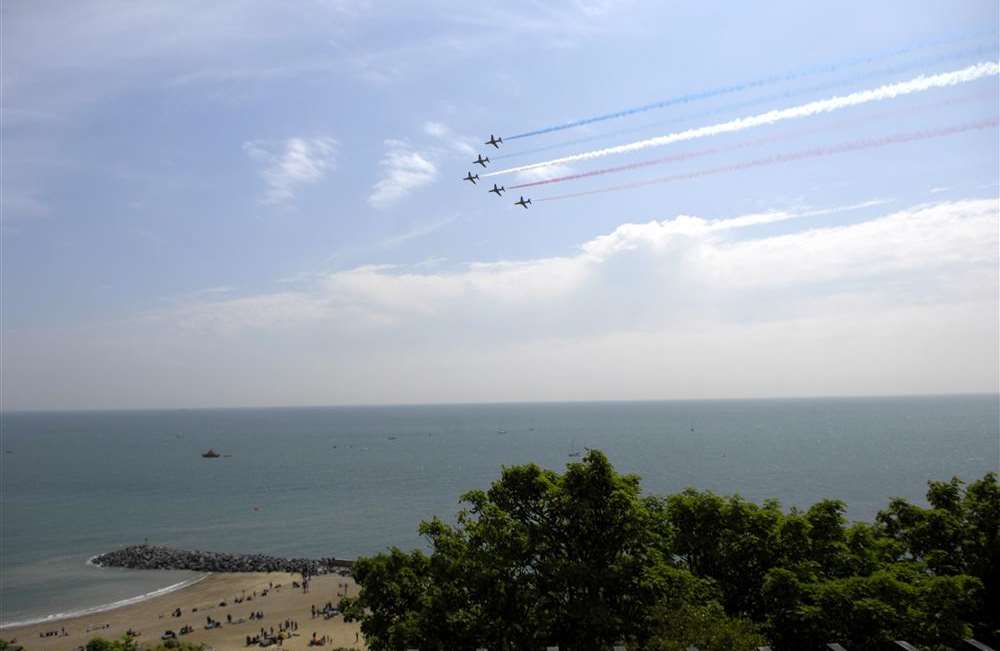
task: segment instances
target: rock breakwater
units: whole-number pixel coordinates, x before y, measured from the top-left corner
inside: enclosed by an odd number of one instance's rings
[[[96,557],[91,561],[96,566],[136,569],[183,570],[224,573],[259,572],[287,572],[305,574],[310,576],[349,571],[352,562],[331,557],[318,559],[285,558],[261,554],[236,554],[185,550],[162,546],[144,544],[128,546]]]

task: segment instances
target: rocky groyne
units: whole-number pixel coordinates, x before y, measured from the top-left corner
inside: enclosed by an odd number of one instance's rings
[[[97,566],[136,569],[182,570],[223,573],[262,572],[291,572],[313,576],[332,573],[349,571],[353,562],[331,558],[311,559],[278,557],[261,554],[237,554],[182,550],[169,547],[144,544],[129,546],[95,557],[91,562]]]

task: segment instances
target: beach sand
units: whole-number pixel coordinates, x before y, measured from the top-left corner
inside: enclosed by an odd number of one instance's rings
[[[298,622],[298,635],[284,641],[282,647],[270,647],[297,650],[313,649],[318,650],[342,647],[365,649],[358,623],[345,623],[340,615],[329,619],[311,618],[311,605],[321,607],[329,601],[336,605],[345,591],[355,597],[358,589],[351,577],[332,575],[314,577],[310,582],[308,594],[292,586],[292,581],[302,579],[299,575],[279,573],[256,573],[252,574],[214,574],[191,586],[139,603],[95,614],[69,619],[0,630],[0,639],[14,639],[28,651],[72,651],[95,637],[120,638],[130,627],[140,633],[139,644],[155,644],[166,629],[178,632],[183,625],[191,625],[195,630],[179,639],[199,643],[203,642],[219,651],[261,648],[256,646],[246,648],[246,636],[258,633],[261,627],[278,631],[279,623],[289,618]],[[326,646],[309,647],[313,631],[320,637],[324,634],[333,639]],[[223,623],[221,628],[205,631],[206,615]],[[65,629],[69,636],[39,637],[41,632]],[[252,600],[237,604],[232,600],[245,592],[248,596],[256,591],[258,596]],[[248,621],[251,611],[263,611],[263,620]],[[233,621],[243,618],[247,620],[241,624],[226,624],[226,614],[232,615]],[[280,589],[271,589],[265,597],[260,595],[270,584],[281,585]],[[170,616],[177,607],[182,610],[182,617]],[[227,607],[218,606],[225,600]]]

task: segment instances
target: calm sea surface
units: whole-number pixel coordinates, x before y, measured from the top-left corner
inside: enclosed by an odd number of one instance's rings
[[[534,462],[562,469],[570,451],[591,447],[605,451],[619,471],[640,474],[646,493],[670,493],[690,485],[758,500],[777,496],[785,506],[806,506],[826,496],[846,500],[850,519],[870,519],[894,495],[923,503],[926,480],[957,476],[970,481],[1000,467],[1000,416],[997,395],[918,398],[478,405],[374,408],[320,408],[3,414],[1,573],[2,622],[16,622],[130,598],[194,577],[191,573],[108,570],[87,566],[86,559],[116,547],[145,541],[206,550],[352,558],[396,545],[409,548],[423,544],[415,532],[420,518],[454,515],[462,492],[490,484],[504,464]],[[229,456],[209,461],[199,455],[211,447]]]

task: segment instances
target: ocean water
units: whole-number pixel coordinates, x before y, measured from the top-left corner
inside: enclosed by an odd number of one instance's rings
[[[892,495],[922,503],[927,479],[976,479],[1000,467],[1000,416],[998,395],[910,398],[570,403],[441,406],[30,413],[2,413],[2,530],[0,534],[0,621],[7,624],[117,602],[195,578],[194,573],[115,570],[87,566],[88,558],[122,545],[148,542],[206,550],[349,558],[375,553],[393,544],[407,549],[424,544],[416,532],[418,521],[436,515],[451,518],[464,491],[488,486],[504,465],[533,462],[558,470],[571,460],[569,451],[601,448],[620,471],[640,474],[647,493],[668,493],[692,486],[759,500],[777,496],[784,505],[804,507],[827,496],[847,501],[849,519],[871,519]],[[228,456],[210,461],[199,456],[210,447]]]

